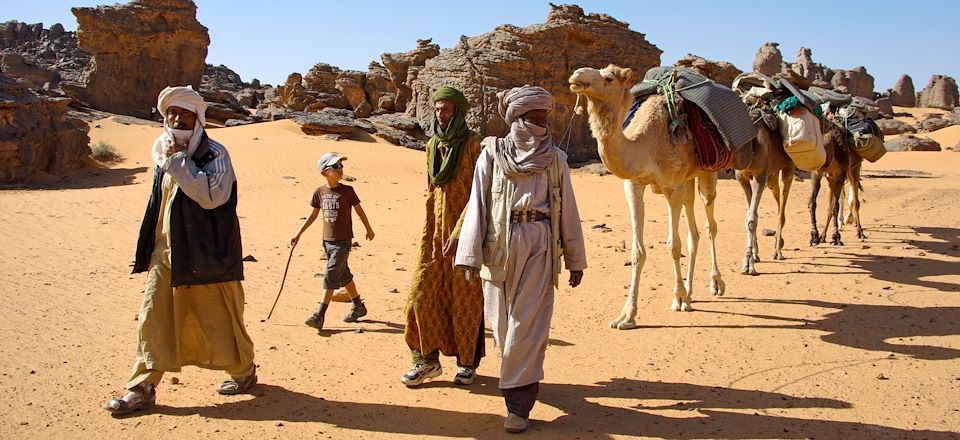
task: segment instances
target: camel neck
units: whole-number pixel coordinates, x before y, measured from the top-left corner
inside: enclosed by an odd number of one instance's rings
[[[617,103],[588,99],[589,124],[594,136],[598,142],[598,152],[605,165],[612,173],[621,178],[628,179],[637,175],[641,170],[633,169],[644,161],[631,160],[648,153],[643,146],[642,134],[637,140],[631,140],[625,136],[622,126],[622,122],[629,108],[631,96],[627,95]]]

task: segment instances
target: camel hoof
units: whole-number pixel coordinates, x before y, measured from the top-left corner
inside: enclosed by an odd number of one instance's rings
[[[723,296],[725,292],[725,282],[721,279],[717,279],[712,281],[710,287],[712,294],[716,296]],[[754,270],[750,275],[757,275],[757,272]]]
[[[637,324],[633,321],[629,321],[625,321],[618,324],[615,328],[619,330],[626,330],[633,329],[637,328]]]
[[[693,307],[692,306],[690,303],[682,303],[680,309],[680,311],[689,312],[689,311],[693,311]]]
[[[775,260],[782,261],[786,259],[781,252],[776,252],[772,258]]]
[[[671,310],[674,311],[680,311],[681,309],[681,303],[678,301],[674,300],[671,306]]]

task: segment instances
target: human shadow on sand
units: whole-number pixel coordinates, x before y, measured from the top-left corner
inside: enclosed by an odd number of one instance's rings
[[[767,412],[783,412],[793,408],[850,409],[851,404],[838,400],[795,396],[779,393],[675,383],[663,383],[621,378],[589,385],[541,384],[540,404],[558,408],[565,414],[550,423],[536,421],[536,407],[529,435],[538,438],[610,438],[614,436],[647,436],[669,438],[865,438],[936,439],[956,438],[953,433],[930,430],[909,431],[887,426],[828,420],[806,419],[774,415]],[[178,416],[199,416],[216,419],[298,423],[320,422],[344,429],[371,432],[465,438],[484,438],[502,434],[503,415],[443,409],[443,402],[435,402],[435,407],[413,407],[402,405],[332,401],[271,385],[260,384],[255,398],[213,406],[176,408],[160,406],[143,415],[158,414]],[[482,387],[476,384],[463,390],[500,399],[495,378],[482,378]]]

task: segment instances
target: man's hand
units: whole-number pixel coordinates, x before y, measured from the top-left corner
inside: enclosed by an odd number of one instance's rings
[[[467,266],[461,265],[455,266],[460,268],[464,271],[464,275],[465,279],[469,282],[473,280],[473,278],[479,278],[479,269]]]
[[[569,286],[573,288],[577,287],[581,283],[583,275],[583,271],[575,271],[571,270],[569,280]]]
[[[443,251],[443,256],[446,258],[453,258],[456,254],[458,243],[458,239],[452,236],[446,241]]]
[[[375,233],[370,229],[368,229],[366,233],[366,239],[369,241],[373,240],[374,236],[375,238]]]
[[[290,243],[291,247],[295,247],[299,241],[300,235],[298,234],[291,238]]]
[[[188,148],[187,145],[180,145],[174,142],[174,143],[167,148],[166,153],[165,151],[167,157],[169,157],[178,152],[183,151],[187,151]]]

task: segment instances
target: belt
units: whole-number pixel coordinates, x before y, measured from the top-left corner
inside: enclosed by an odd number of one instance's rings
[[[510,223],[531,222],[537,222],[550,219],[550,216],[546,213],[538,211],[528,210],[526,211],[511,211],[510,216]]]

